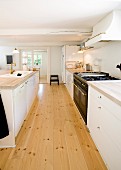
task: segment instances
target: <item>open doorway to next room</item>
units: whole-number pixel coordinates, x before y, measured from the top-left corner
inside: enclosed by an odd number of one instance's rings
[[[47,83],[47,50],[22,50],[21,52],[22,60],[21,58],[22,69],[27,70],[31,70],[35,69],[39,71],[40,83]]]

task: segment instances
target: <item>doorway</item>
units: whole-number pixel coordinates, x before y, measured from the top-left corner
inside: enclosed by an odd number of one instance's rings
[[[39,70],[40,83],[47,83],[49,82],[50,72],[50,55],[49,51],[50,51],[49,49],[46,49],[42,50],[21,50],[21,69],[28,70],[33,70],[33,68],[37,70]]]
[[[40,84],[44,84],[47,83],[47,51],[40,51],[40,53],[42,61],[40,67]]]

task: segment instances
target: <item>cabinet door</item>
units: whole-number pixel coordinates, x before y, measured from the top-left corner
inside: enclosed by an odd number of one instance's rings
[[[100,124],[102,118],[101,115],[101,106],[99,102],[97,101],[99,100],[95,100],[95,99],[91,93],[89,89],[88,98],[88,106],[87,121],[87,125],[91,133],[94,133],[94,131]]]
[[[105,131],[101,125],[100,124],[99,128],[95,129],[95,136],[94,141],[100,153],[108,168],[108,169],[113,170],[120,170],[121,164],[121,154],[120,150],[116,147],[115,143],[113,143],[109,136],[105,133]]]
[[[120,131],[121,127],[121,123],[120,119],[117,118],[116,114],[112,113],[118,111],[113,109],[113,104],[105,97],[98,98],[98,96],[102,96],[98,91],[98,95],[97,96],[97,91],[91,88],[89,88],[88,112],[88,120],[87,124],[89,129],[91,133],[91,135],[100,153],[108,168],[108,169],[112,170],[117,169],[115,170],[120,170],[121,164],[121,145],[120,147],[121,142]],[[112,112],[111,110],[110,108],[112,108]]]
[[[67,71],[66,72],[66,87],[72,99],[73,99],[73,74]]]
[[[27,92],[27,97],[26,95],[27,99],[27,111],[28,113],[30,109],[34,99],[34,84],[35,86],[34,81],[34,77],[32,77],[27,80],[29,81],[26,81],[27,89],[26,94]]]
[[[113,143],[115,143],[115,144],[120,151],[121,153],[121,137],[120,133],[121,127],[121,120],[119,119],[112,113],[113,111],[113,109],[111,113],[110,109],[105,108],[102,104],[101,111],[101,117],[103,118],[101,122],[101,126],[102,126],[105,132]],[[116,110],[115,111],[116,113]]]
[[[35,79],[34,92],[34,98],[35,98],[38,92],[39,84],[39,74],[37,72],[35,75]]]
[[[25,117],[26,117],[27,111],[26,95],[26,86],[24,82],[22,85],[17,88],[14,92],[14,107],[15,123],[15,135],[16,137],[20,129]]]

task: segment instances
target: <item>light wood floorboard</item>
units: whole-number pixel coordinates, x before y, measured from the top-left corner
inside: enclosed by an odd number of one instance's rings
[[[38,96],[29,114],[24,122],[22,127],[16,139],[16,148],[10,148],[0,149],[0,170],[106,170],[105,165],[97,149],[94,144],[86,127],[83,122],[79,113],[74,103],[71,99],[64,85],[59,85],[55,84],[51,85],[45,84],[41,84],[38,92]]]
[[[40,84],[47,84],[47,76],[40,76]]]

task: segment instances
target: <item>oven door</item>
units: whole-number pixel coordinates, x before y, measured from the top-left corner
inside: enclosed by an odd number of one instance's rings
[[[82,89],[79,85],[75,85],[74,83],[74,101],[78,108],[86,124],[87,124],[87,92]]]

